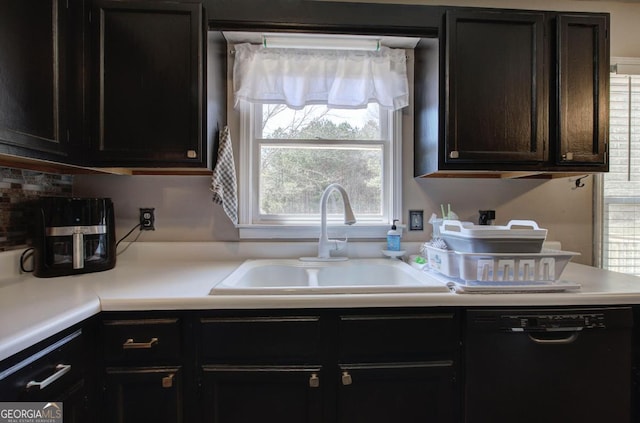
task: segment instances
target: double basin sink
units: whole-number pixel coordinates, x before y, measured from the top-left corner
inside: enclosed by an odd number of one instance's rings
[[[443,283],[433,279],[423,272],[399,260],[381,259],[353,259],[338,262],[302,261],[295,259],[269,259],[247,260],[226,278],[211,289],[210,295],[259,295],[312,294],[356,294],[379,293],[448,292],[448,288]]]

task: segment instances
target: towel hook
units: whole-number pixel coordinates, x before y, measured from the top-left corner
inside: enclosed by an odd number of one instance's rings
[[[580,177],[575,180],[575,188],[581,188],[585,186],[585,185],[582,181],[583,179],[588,177],[590,175],[585,175],[581,177]]]

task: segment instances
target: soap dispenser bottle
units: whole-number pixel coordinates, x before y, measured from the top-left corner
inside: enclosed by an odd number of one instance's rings
[[[398,231],[395,223],[399,219],[394,219],[392,223],[391,229],[387,233],[387,251],[400,251],[400,231]]]

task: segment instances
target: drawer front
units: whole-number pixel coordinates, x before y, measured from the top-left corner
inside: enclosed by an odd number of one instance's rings
[[[49,401],[55,398],[85,377],[86,370],[85,351],[82,331],[78,330],[44,348],[40,351],[9,367],[0,369],[0,397],[4,401]]]
[[[271,364],[286,363],[300,364],[318,362],[320,354],[320,318],[315,316],[307,317],[288,316],[280,317],[211,318],[202,319],[202,345],[201,350],[203,361],[207,363],[267,363]]]
[[[339,317],[339,358],[341,362],[421,361],[430,360],[449,359],[454,355],[459,343],[459,332],[457,322],[457,316],[453,313],[438,314],[376,315],[344,315]]]
[[[103,325],[103,342],[104,358],[107,363],[134,363],[138,362],[151,363],[157,362],[161,363],[179,360],[181,356],[181,340],[180,319],[167,318],[165,319],[113,320],[104,320]]]

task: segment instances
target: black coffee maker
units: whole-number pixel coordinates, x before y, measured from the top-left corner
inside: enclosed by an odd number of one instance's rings
[[[115,245],[115,229],[113,203],[109,198],[78,198],[42,197],[36,210],[36,232],[34,238],[34,275],[38,277],[50,277],[102,271],[113,268],[116,262]]]

